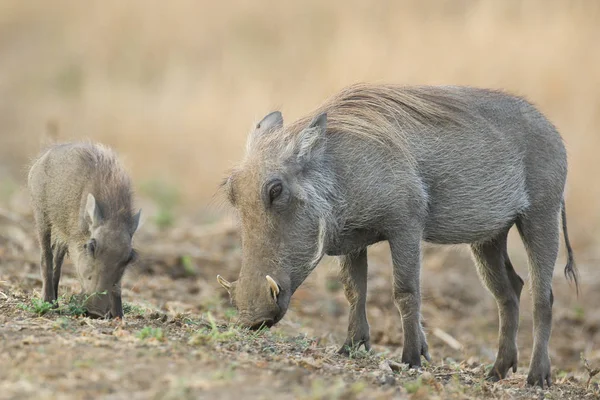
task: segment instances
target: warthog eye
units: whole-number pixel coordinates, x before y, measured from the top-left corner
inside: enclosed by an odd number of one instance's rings
[[[95,255],[96,245],[96,241],[95,239],[91,239],[89,242],[84,245],[84,249],[86,249],[92,257]]]
[[[269,195],[270,201],[271,203],[281,195],[283,188],[282,184],[280,181],[276,181],[271,184],[271,185],[269,189]]]

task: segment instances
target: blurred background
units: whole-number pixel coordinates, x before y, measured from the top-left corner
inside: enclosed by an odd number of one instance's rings
[[[25,184],[28,165],[39,152],[46,133],[55,134],[59,141],[90,138],[115,148],[133,177],[146,223],[135,236],[143,257],[141,265],[124,280],[123,294],[125,301],[148,305],[166,312],[214,313],[219,319],[232,314],[226,293],[215,281],[216,272],[233,281],[239,270],[241,254],[238,235],[228,209],[216,194],[221,181],[243,154],[247,132],[268,112],[279,108],[288,122],[306,114],[345,85],[362,81],[407,84],[458,84],[503,89],[528,98],[555,124],[566,142],[570,164],[566,193],[569,231],[582,277],[582,293],[579,298],[561,275],[564,264],[563,245],[555,273],[555,323],[550,355],[556,368],[581,371],[580,354],[600,363],[600,251],[600,2],[587,0],[413,1],[305,0],[301,1],[233,0],[222,1],[160,0],[46,1],[0,0],[0,285],[10,303],[25,302],[41,290],[36,243]],[[490,363],[495,357],[498,320],[495,301],[480,284],[468,252],[426,247],[423,278],[423,309],[433,357]],[[337,345],[345,338],[347,306],[338,280],[336,264],[326,259],[294,296],[294,302],[280,327],[317,336],[323,345]],[[386,243],[370,250],[369,309],[372,343],[398,357],[402,340],[400,319],[391,300],[390,259]],[[519,336],[520,368],[526,368],[531,350],[532,313],[530,301],[524,290]],[[526,256],[513,231],[510,240],[511,257],[520,275],[527,278]],[[66,267],[60,284],[73,292],[80,288],[71,267]],[[140,378],[154,384],[162,369]],[[440,329],[464,344],[464,348],[449,342]],[[56,348],[57,359],[63,358],[63,348]]]
[[[143,197],[172,197],[173,209],[210,215],[224,212],[212,200],[221,179],[241,156],[249,128],[266,113],[278,107],[288,122],[306,113],[342,87],[360,81],[412,84],[461,84],[505,89],[531,99],[557,126],[568,146],[570,171],[566,193],[571,233],[576,247],[595,241],[600,221],[600,190],[598,149],[600,139],[600,3],[592,1],[380,1],[376,2],[307,0],[300,2],[230,0],[217,3],[206,1],[73,1],[31,2],[4,0],[0,1],[0,197],[3,202],[24,182],[29,160],[38,154],[44,131],[57,128],[60,140],[90,138],[110,145],[120,152]]]

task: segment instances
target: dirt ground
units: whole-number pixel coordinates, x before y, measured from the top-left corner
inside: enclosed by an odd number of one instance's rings
[[[412,398],[583,399],[600,398],[600,374],[591,379],[582,357],[592,370],[600,368],[600,183],[600,40],[600,1],[531,0],[527,1],[343,0],[289,2],[266,0],[220,2],[180,0],[104,0],[99,2],[2,0],[0,10],[0,399],[163,399]],[[498,315],[493,297],[481,286],[467,248],[426,247],[422,274],[424,322],[433,362],[421,371],[406,371],[399,363],[403,346],[401,320],[392,300],[390,255],[386,243],[370,248],[368,310],[373,346],[372,353],[356,352],[349,359],[335,354],[345,337],[348,309],[337,275],[336,260],[326,259],[297,291],[285,319],[268,332],[256,333],[234,328],[236,316],[216,278],[217,273],[234,281],[240,268],[240,242],[234,225],[213,215],[211,199],[226,170],[243,156],[248,130],[267,113],[279,108],[288,123],[309,112],[344,86],[359,82],[466,85],[505,90],[529,98],[559,128],[569,152],[569,174],[566,195],[570,233],[582,279],[579,298],[563,277],[565,258],[562,252],[555,270],[553,331],[550,347],[554,386],[548,391],[524,386],[532,345],[532,309],[527,290],[522,294],[518,371],[496,385],[483,381],[497,351]],[[123,321],[101,321],[78,316],[80,310],[68,300],[81,289],[69,262],[64,266],[59,311],[51,311],[38,301],[41,289],[37,247],[26,197],[19,192],[45,131],[55,132],[60,141],[92,139],[117,149],[136,186],[137,200],[148,220],[134,238],[142,259],[124,276],[123,297],[128,309]],[[526,258],[520,241],[513,231],[509,242],[512,261],[520,275],[527,280]]]
[[[235,313],[215,278],[217,272],[232,280],[236,277],[240,261],[239,239],[234,225],[227,220],[209,225],[191,223],[162,231],[147,223],[140,231],[135,243],[143,257],[124,277],[123,298],[127,305],[124,321],[95,320],[75,315],[66,308],[70,294],[80,291],[70,262],[63,268],[61,309],[46,312],[34,303],[42,290],[37,261],[38,253],[30,218],[3,211],[0,223],[0,399],[43,398],[171,399],[190,398],[324,399],[451,398],[462,399],[481,398],[513,399],[530,398],[569,399],[600,398],[598,375],[588,383],[589,374],[581,359],[583,354],[591,369],[600,367],[600,276],[593,272],[598,256],[577,252],[582,284],[579,299],[562,275],[562,257],[556,267],[554,321],[551,351],[554,384],[549,391],[525,386],[525,381],[532,344],[532,316],[528,293],[522,297],[519,339],[520,358],[518,372],[493,385],[483,379],[495,356],[498,319],[495,303],[479,282],[467,250],[425,246],[423,274],[423,312],[433,362],[419,371],[409,371],[399,362],[402,348],[402,330],[399,316],[392,303],[390,281],[391,269],[387,245],[375,245],[370,252],[368,313],[373,345],[372,352],[357,351],[348,358],[335,354],[345,337],[347,307],[337,276],[335,260],[325,260],[294,295],[292,305],[282,323],[266,332],[250,332],[234,327]],[[525,258],[516,237],[511,237],[515,250],[510,253],[518,271],[526,278]]]

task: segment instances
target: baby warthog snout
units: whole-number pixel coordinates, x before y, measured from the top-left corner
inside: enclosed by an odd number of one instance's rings
[[[123,316],[121,296],[113,293],[101,292],[103,293],[95,293],[87,297],[83,304],[87,316],[93,318],[122,318]]]
[[[86,311],[86,315],[93,318],[105,318],[109,317],[110,309],[110,301],[107,294],[98,293],[90,296],[88,298],[83,304]]]
[[[267,320],[259,321],[249,325],[251,330],[258,330],[262,328],[271,328],[274,324],[274,320],[272,319],[265,319]]]

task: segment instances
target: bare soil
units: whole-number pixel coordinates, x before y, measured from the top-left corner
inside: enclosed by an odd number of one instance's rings
[[[600,367],[600,275],[594,270],[599,256],[581,250],[577,254],[581,276],[581,292],[578,296],[562,275],[562,257],[557,265],[555,281],[554,327],[551,344],[554,385],[548,390],[528,387],[525,382],[532,341],[532,311],[527,291],[522,294],[519,339],[520,361],[517,373],[498,383],[487,383],[484,378],[494,359],[497,343],[498,318],[495,302],[479,281],[467,250],[426,246],[422,276],[424,321],[433,361],[417,372],[399,364],[403,344],[401,322],[391,297],[391,267],[387,245],[375,245],[370,251],[368,314],[373,345],[372,352],[357,351],[348,358],[335,353],[345,337],[347,308],[334,260],[326,259],[294,295],[290,310],[282,322],[268,331],[252,332],[235,327],[235,312],[229,305],[227,294],[214,279],[218,272],[232,281],[237,276],[241,253],[236,228],[226,221],[210,225],[192,224],[161,231],[148,224],[141,229],[135,242],[143,258],[125,275],[123,297],[127,306],[124,320],[97,320],[55,311],[36,313],[33,299],[38,298],[41,290],[37,247],[30,218],[4,212],[0,219],[0,399],[84,399],[100,397],[110,399],[178,399],[185,398],[236,399],[306,399],[471,398],[525,399],[534,398],[565,399],[600,398],[599,377],[591,378],[581,360],[582,354],[592,369]],[[71,263],[66,263],[61,283],[62,303],[80,290]],[[513,262],[522,277],[527,278],[526,261],[518,239],[511,236]]]

